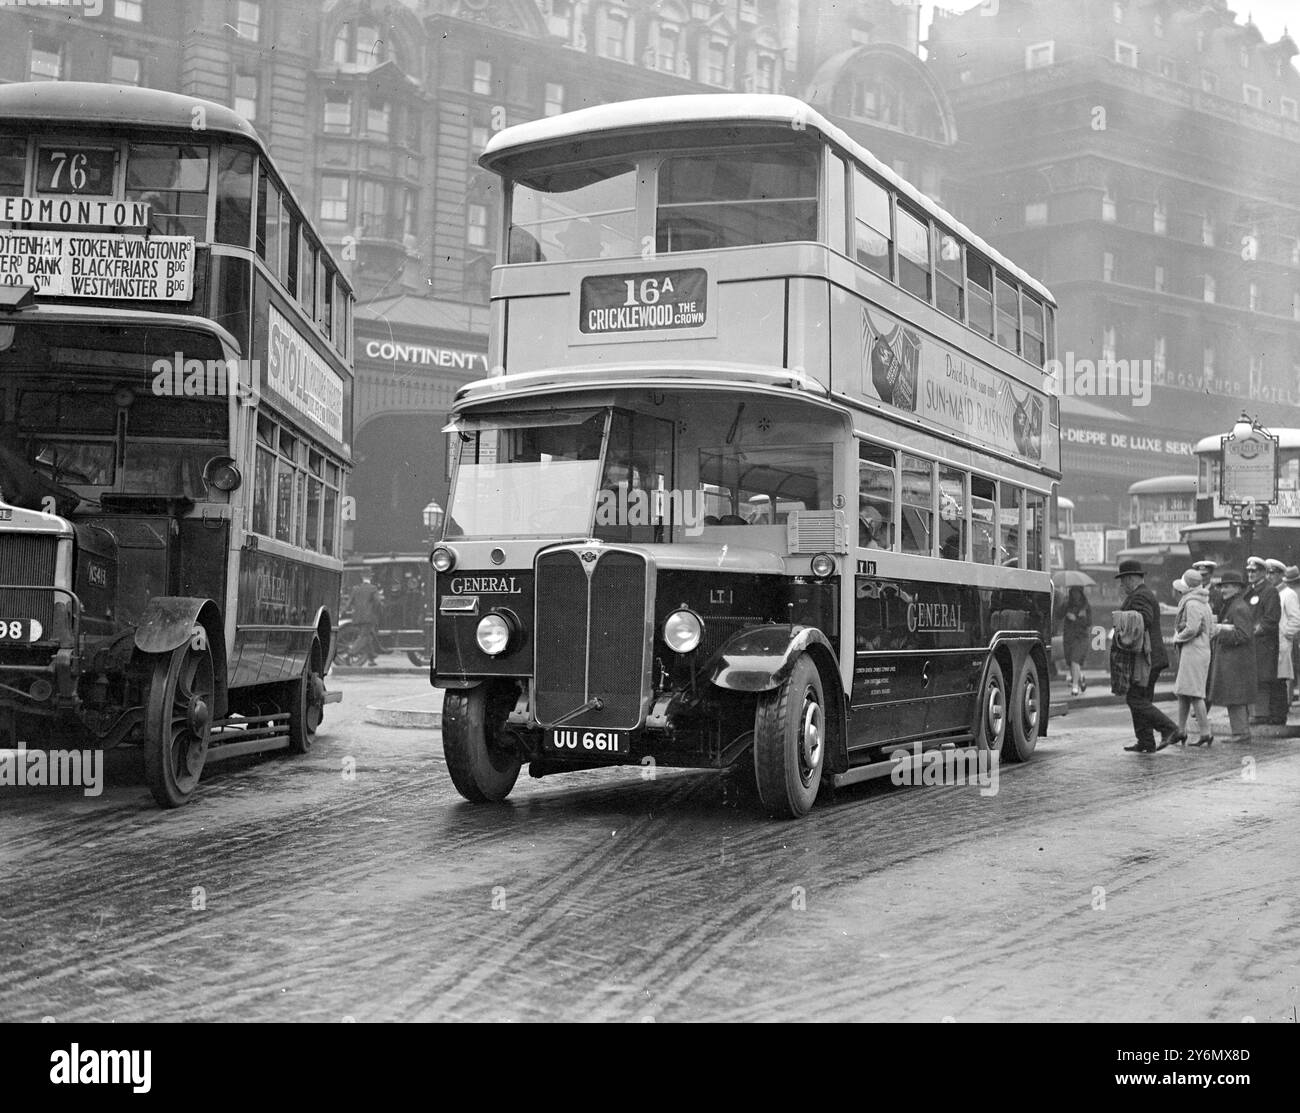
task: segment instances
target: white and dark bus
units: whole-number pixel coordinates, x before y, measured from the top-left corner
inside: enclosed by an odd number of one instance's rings
[[[446,689],[442,738],[453,783],[471,801],[504,799],[525,763],[534,777],[616,763],[717,769],[751,761],[762,803],[777,815],[806,814],[821,788],[876,777],[938,749],[980,750],[1027,760],[1048,723],[1049,510],[1060,469],[1058,411],[1043,368],[1052,354],[1055,306],[1050,293],[804,103],[780,96],[716,95],[623,102],[513,127],[494,136],[479,162],[502,178],[506,202],[491,301],[490,377],[460,389],[449,426],[456,469],[443,538],[434,550],[436,622],[432,683]]]
[[[170,93],[70,81],[0,86],[0,529],[0,744],[33,746],[142,745],[149,786],[162,806],[178,806],[192,796],[207,760],[267,749],[308,750],[322,718],[339,605],[341,488],[349,459],[352,395],[352,291],[247,121],[224,106]]]

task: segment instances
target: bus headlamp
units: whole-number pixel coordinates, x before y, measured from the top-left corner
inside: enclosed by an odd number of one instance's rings
[[[811,559],[811,572],[817,579],[824,579],[832,575],[836,569],[836,563],[834,557],[827,553],[818,553]]]
[[[476,629],[476,640],[481,650],[486,654],[494,657],[503,654],[510,648],[515,630],[515,625],[508,614],[492,612],[480,619]]]
[[[240,485],[242,478],[233,458],[228,456],[216,456],[207,461],[204,468],[203,479],[206,485],[220,491],[228,493],[237,489]]]
[[[701,620],[691,611],[683,609],[674,612],[666,619],[663,631],[664,640],[671,649],[678,653],[689,653],[697,647],[702,637],[703,627]]]
[[[454,568],[456,561],[455,553],[448,547],[440,545],[433,549],[430,555],[430,563],[434,571],[440,573],[446,573]]]

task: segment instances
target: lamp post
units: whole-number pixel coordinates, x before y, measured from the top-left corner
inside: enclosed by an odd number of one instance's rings
[[[422,509],[422,517],[428,539],[431,544],[437,542],[440,538],[441,530],[445,516],[445,510],[434,498]]]

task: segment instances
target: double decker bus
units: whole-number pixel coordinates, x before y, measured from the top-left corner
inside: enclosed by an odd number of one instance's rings
[[[1232,567],[1242,572],[1247,556],[1254,555],[1282,560],[1287,565],[1300,564],[1300,428],[1278,428],[1269,431],[1277,437],[1277,500],[1269,507],[1267,521],[1258,520],[1252,529],[1251,552],[1245,552],[1245,538],[1241,526],[1233,521],[1232,507],[1223,503],[1220,497],[1223,459],[1223,435],[1215,434],[1200,439],[1193,448],[1197,463],[1195,491],[1195,521],[1181,530],[1182,539],[1189,549],[1191,561],[1214,560],[1221,568]]]
[[[142,744],[148,785],[161,806],[177,807],[192,796],[207,761],[266,749],[308,750],[322,720],[339,603],[341,487],[351,441],[351,289],[247,121],[222,105],[153,90],[61,82],[0,86],[0,539],[0,739],[29,746]]]
[[[960,751],[1027,760],[1047,725],[1050,607],[1047,512],[1059,473],[1059,418],[1042,369],[1054,346],[1052,295],[804,103],[779,95],[693,95],[606,105],[509,128],[492,138],[479,163],[502,177],[506,195],[503,264],[493,271],[489,364],[499,372],[459,390],[449,426],[455,465],[444,535],[434,550],[436,629],[431,682],[446,689],[442,740],[453,784],[470,801],[502,800],[525,764],[533,777],[614,764],[713,768],[751,761],[761,803],[774,815],[805,815],[824,784],[840,786]]]
[[[1128,490],[1130,503],[1127,547],[1118,554],[1117,560],[1134,559],[1140,561],[1146,570],[1147,580],[1161,603],[1172,606],[1178,603],[1171,584],[1191,565],[1190,549],[1180,534],[1185,527],[1196,521],[1196,475],[1167,475],[1136,481]]]

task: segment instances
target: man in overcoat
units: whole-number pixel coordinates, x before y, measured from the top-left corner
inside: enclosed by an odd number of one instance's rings
[[[1276,587],[1270,582],[1266,560],[1252,555],[1247,562],[1247,575],[1250,582],[1245,598],[1252,611],[1254,644],[1258,690],[1253,700],[1254,708],[1252,723],[1268,724],[1285,721],[1285,706],[1279,710],[1274,704],[1277,698],[1274,694],[1277,677],[1277,662],[1281,604]]]
[[[1132,720],[1136,743],[1124,748],[1132,752],[1152,753],[1173,743],[1185,743],[1187,735],[1154,704],[1153,697],[1159,675],[1169,664],[1161,630],[1159,604],[1153,590],[1145,584],[1145,573],[1139,561],[1125,560],[1120,562],[1116,576],[1126,594],[1119,608],[1140,613],[1150,647],[1150,670],[1145,684],[1130,683],[1126,697]],[[1158,730],[1162,741],[1157,746],[1154,735]]]
[[[1244,594],[1245,583],[1240,573],[1230,570],[1222,573],[1220,587],[1224,600],[1223,612],[1216,627],[1210,674],[1209,697],[1213,704],[1227,707],[1231,733],[1228,741],[1247,742],[1251,740],[1249,711],[1257,690],[1254,620],[1252,610]]]

